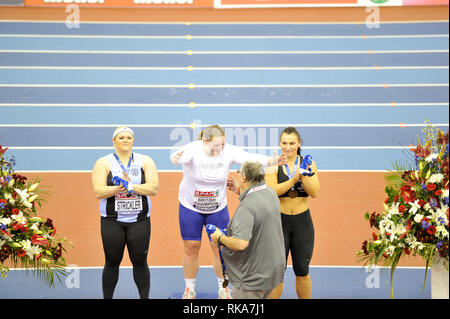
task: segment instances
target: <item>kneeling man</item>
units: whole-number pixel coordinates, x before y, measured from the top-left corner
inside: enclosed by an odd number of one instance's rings
[[[240,195],[240,203],[228,226],[227,235],[223,234],[218,228],[211,236],[213,241],[223,246],[222,253],[226,268],[226,272],[233,287],[233,299],[264,299],[268,297],[273,288],[283,282],[286,265],[285,252],[280,213],[280,205],[278,197],[274,190],[265,184],[265,175],[263,166],[256,162],[245,162],[238,173],[238,187],[233,187]]]

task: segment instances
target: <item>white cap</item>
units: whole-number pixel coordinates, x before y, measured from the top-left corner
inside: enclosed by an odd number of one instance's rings
[[[134,133],[132,129],[128,127],[122,127],[120,128],[119,128],[115,131],[113,135],[113,140],[119,133],[124,132],[130,132],[133,136],[134,138]]]

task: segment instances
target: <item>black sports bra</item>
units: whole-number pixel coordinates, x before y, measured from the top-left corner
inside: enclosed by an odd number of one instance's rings
[[[294,188],[297,192],[297,196],[300,197],[307,197],[309,196],[304,189],[301,180],[299,180],[294,186]],[[278,166],[277,180],[279,184],[285,182],[289,180],[289,177],[284,173],[283,166]],[[283,197],[289,197],[289,194],[288,196],[289,191],[279,196],[280,198]],[[303,157],[301,157],[301,162],[303,159]]]

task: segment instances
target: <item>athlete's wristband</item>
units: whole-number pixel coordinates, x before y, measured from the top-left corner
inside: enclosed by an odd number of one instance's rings
[[[128,193],[127,191],[127,197],[129,197],[133,194],[134,188],[132,183],[130,182],[128,182],[127,189]]]

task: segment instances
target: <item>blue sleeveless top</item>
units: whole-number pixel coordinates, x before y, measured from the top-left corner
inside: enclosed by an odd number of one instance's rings
[[[150,217],[151,205],[150,197],[140,195],[135,193],[131,196],[127,198],[126,193],[120,193],[107,199],[101,199],[100,206],[100,210],[101,216],[108,219],[127,223],[140,221],[149,217]],[[133,184],[145,184],[145,177],[142,162],[142,155],[137,153],[132,153],[132,162],[128,174]],[[122,177],[123,175],[121,166],[112,153],[106,156],[110,163],[111,170],[110,171],[107,178],[107,186],[114,186],[112,180],[114,176]]]

